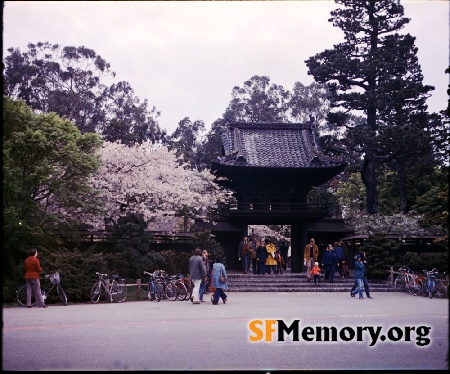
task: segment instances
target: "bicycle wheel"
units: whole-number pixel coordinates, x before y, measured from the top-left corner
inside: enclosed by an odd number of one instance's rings
[[[444,298],[446,291],[444,285],[443,286],[442,282],[438,281],[436,284],[436,293],[439,298]]]
[[[20,305],[25,307],[26,306],[27,298],[27,285],[25,284],[21,286],[20,286],[18,290],[16,292],[16,296],[17,300]],[[33,307],[36,303],[35,296],[35,291],[33,286],[32,285],[31,304]]]
[[[406,278],[405,274],[399,274],[396,278],[394,282],[394,287],[398,289],[404,288],[406,285]]]
[[[175,284],[172,282],[168,282],[167,284],[166,282],[165,293],[168,300],[173,301],[177,300],[178,296],[177,288]]]
[[[178,300],[182,301],[186,300],[187,296],[187,290],[185,284],[180,281],[175,281],[175,284],[177,288],[178,298]]]
[[[158,282],[156,283],[155,284],[155,297],[158,303],[162,298],[163,296],[163,284],[159,282]]]
[[[67,306],[67,297],[65,293],[60,284],[57,284],[57,292],[60,298],[63,303],[63,305]]]
[[[422,293],[423,283],[421,279],[415,279],[413,283],[410,287],[409,289],[409,293],[415,296],[419,295]]]
[[[95,283],[91,291],[90,295],[90,299],[92,303],[96,303],[99,301],[101,294],[101,289],[102,285],[101,282],[96,282],[98,283]]]
[[[118,303],[122,302],[126,299],[127,293],[127,288],[125,284],[123,283],[114,283],[111,287],[111,296],[113,301]]]

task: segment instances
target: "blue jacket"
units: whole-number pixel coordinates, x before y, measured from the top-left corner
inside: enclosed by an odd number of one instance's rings
[[[335,246],[334,248],[334,252],[335,252],[337,256],[339,261],[344,260],[345,260],[345,258],[343,250],[340,246]]]
[[[218,288],[227,289],[227,284],[220,281],[220,275],[223,275],[227,280],[227,275],[225,267],[222,263],[218,262],[220,263],[215,263],[213,264],[212,277],[212,287],[214,288]]]
[[[334,265],[338,264],[339,260],[337,254],[334,252],[336,251],[326,251],[323,256],[322,263],[325,264],[329,264]]]
[[[355,279],[364,279],[365,267],[363,263],[359,261],[355,261]]]

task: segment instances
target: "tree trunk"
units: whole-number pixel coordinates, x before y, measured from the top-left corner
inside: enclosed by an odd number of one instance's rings
[[[378,211],[377,181],[376,172],[376,164],[370,160],[366,155],[363,162],[363,166],[361,170],[361,176],[366,189],[366,208],[368,214],[376,214]]]
[[[405,214],[407,213],[407,200],[406,179],[406,173],[405,166],[400,164],[398,173],[399,181],[399,189],[400,209],[400,213]]]

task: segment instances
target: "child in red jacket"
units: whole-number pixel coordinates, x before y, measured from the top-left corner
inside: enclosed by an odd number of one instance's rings
[[[318,262],[315,262],[314,266],[309,273],[313,275],[314,283],[315,284],[320,283],[320,276],[321,270]]]

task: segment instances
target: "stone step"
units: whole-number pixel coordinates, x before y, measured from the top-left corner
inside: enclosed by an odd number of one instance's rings
[[[353,286],[354,280],[352,273],[349,278],[343,279],[337,274],[336,274],[334,283],[330,283],[322,277],[320,284],[314,285],[314,283],[307,281],[306,273],[290,273],[289,271],[282,274],[267,274],[265,275],[245,274],[238,272],[228,272],[228,291],[235,292],[349,292]],[[390,287],[387,281],[379,280],[368,280],[371,292],[405,292],[405,290],[400,290]]]

